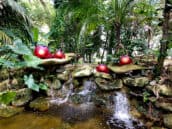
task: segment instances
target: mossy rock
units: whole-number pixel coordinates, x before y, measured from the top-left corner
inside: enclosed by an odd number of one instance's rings
[[[123,79],[123,81],[124,85],[136,87],[143,87],[149,84],[149,78],[145,77],[137,77],[133,78],[127,77]]]
[[[25,109],[23,107],[19,107],[7,106],[0,106],[0,117],[10,117],[15,115],[23,111]]]
[[[107,80],[100,78],[96,78],[95,81],[98,86],[101,90],[108,91],[120,89],[123,87],[122,81],[123,80],[119,79],[112,81]]]
[[[62,86],[61,82],[59,81],[61,80],[56,79],[55,78],[49,87],[52,89],[57,90],[61,88]]]
[[[58,65],[63,64],[65,64],[70,62],[75,56],[75,54],[73,53],[66,53],[65,55],[66,57],[62,59],[53,58],[47,59],[42,59],[42,61],[40,65],[55,65],[58,64],[56,65],[60,64]]]
[[[72,72],[72,77],[76,78],[79,77],[88,77],[92,75],[93,73],[93,68],[91,66],[87,65],[82,65],[84,66],[78,67]]]
[[[112,78],[112,76],[110,74],[101,72],[94,71],[94,76],[97,77],[98,77],[111,80]]]
[[[153,93],[157,93],[165,96],[172,97],[172,87],[168,85],[164,84],[160,85],[161,84],[158,84],[154,86],[148,86],[146,87],[147,89],[152,91]]]
[[[29,105],[29,107],[34,109],[35,110],[42,111],[46,111],[50,108],[50,104],[48,100],[45,98],[41,97],[39,98],[38,98],[32,101]]]
[[[172,129],[172,114],[165,114],[164,116],[163,114],[163,119],[164,125],[170,129]]]
[[[17,106],[23,106],[29,102],[32,98],[32,90],[28,88],[22,88],[24,89],[20,89],[16,91],[14,92],[16,92],[16,96],[14,100],[12,101],[12,105]]]
[[[172,112],[172,103],[170,102],[166,102],[164,101],[160,102],[156,101],[155,106],[162,109],[166,111],[168,111]]]
[[[9,87],[9,79],[5,80],[1,82],[0,83],[0,92],[6,91]]]
[[[60,80],[65,81],[69,80],[69,73],[70,75],[69,71],[64,71],[64,72],[57,75],[57,78]]]
[[[129,64],[130,65],[126,65],[118,66],[108,65],[108,67],[112,72],[120,74],[130,72],[128,71],[139,70],[145,69],[145,67],[139,65]]]
[[[1,81],[0,82],[0,92],[1,92],[12,89],[20,89],[22,84],[23,84],[23,80],[22,82],[21,78],[15,79],[17,78],[14,78],[10,80],[8,79]]]

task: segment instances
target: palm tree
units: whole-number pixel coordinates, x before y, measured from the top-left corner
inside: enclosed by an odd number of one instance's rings
[[[111,35],[110,48],[114,47],[114,44],[113,37],[115,38],[116,44],[115,48],[117,52],[121,47],[123,49],[124,47],[121,41],[121,30],[123,26],[127,21],[128,16],[131,11],[132,7],[131,3],[132,3],[133,0],[111,0],[109,3],[109,7],[107,9],[109,20],[111,27]]]

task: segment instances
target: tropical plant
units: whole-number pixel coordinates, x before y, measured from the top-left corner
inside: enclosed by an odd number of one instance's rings
[[[40,84],[35,83],[35,81],[32,74],[28,75],[30,76],[25,75],[24,78],[25,85],[27,85],[27,87],[37,92],[39,92],[41,90],[47,90],[48,89],[46,85],[42,83],[38,83]]]
[[[31,36],[30,29],[31,26],[30,21],[26,14],[23,12],[25,12],[24,10],[16,1],[12,0],[4,0],[0,2],[0,8],[1,6],[0,13],[0,30],[6,33],[7,34],[6,30],[7,32],[11,31],[14,35],[15,34],[20,38],[24,40],[28,40],[30,41],[32,40]]]
[[[51,30],[51,37],[56,40],[54,42],[55,46],[62,47],[60,48],[65,48],[66,51],[74,51],[74,52],[82,54],[88,50],[87,46],[91,46],[94,45],[94,42],[90,40],[88,42],[89,37],[93,37],[94,36],[90,34],[97,30],[101,24],[101,18],[103,18],[102,13],[101,13],[103,9],[102,2],[103,4],[102,0],[97,1],[93,0],[83,1],[76,1],[73,0],[69,1],[56,1],[56,8],[57,6],[56,17],[54,23]],[[92,47],[96,52],[96,48]],[[98,45],[101,46],[101,45],[102,44]]]
[[[7,105],[11,103],[15,98],[16,96],[16,92],[12,91],[4,91],[6,92],[1,92],[0,95],[0,105],[4,104]]]

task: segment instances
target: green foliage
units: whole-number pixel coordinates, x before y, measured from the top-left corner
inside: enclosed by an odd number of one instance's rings
[[[4,42],[2,43],[11,44],[12,43],[11,38],[4,32],[0,30],[0,41]],[[1,42],[0,44],[1,46]]]
[[[148,102],[149,100],[149,98],[151,94],[149,92],[145,91],[144,93],[143,91],[143,102]]]
[[[37,42],[39,37],[39,32],[38,28],[34,28],[32,29],[33,35],[33,42]]]
[[[42,83],[36,84],[32,74],[31,74],[28,76],[25,75],[24,78],[25,85],[27,85],[27,87],[37,92],[39,92],[41,88],[41,90],[47,90],[48,89],[46,85]]]
[[[17,54],[22,55],[32,55],[32,53],[30,49],[23,43],[21,39],[18,39],[14,41],[13,45],[11,45],[9,46],[12,51]]]
[[[17,3],[16,1],[12,0],[5,0],[0,3],[0,5],[2,9],[0,11],[0,15],[1,13],[0,17],[1,21],[0,19],[0,27],[3,28],[9,28],[6,30],[9,30],[16,34],[17,35],[24,40],[32,41],[31,36],[31,30],[30,32],[31,24],[30,19],[28,17],[25,13],[24,8]]]
[[[42,68],[37,65],[41,64],[42,60],[36,57],[37,56],[29,55],[25,55],[23,56],[24,62],[24,66],[27,67],[35,68],[42,69]]]
[[[12,45],[7,45],[3,47],[0,49],[0,53],[5,53],[4,56],[0,56],[0,65],[4,66],[2,67],[11,68],[22,68],[29,67],[41,69],[38,65],[42,62],[42,60],[33,55],[33,54],[30,48],[21,41],[21,39],[17,39],[17,41],[16,39]]]
[[[1,92],[0,95],[0,104],[4,104],[8,105],[9,104],[14,100],[16,96],[16,92],[12,91],[7,91],[5,92]]]
[[[89,44],[94,44],[94,42],[90,41],[91,32],[92,32],[96,31],[101,24],[102,22],[101,18],[103,17],[103,13],[99,13],[103,11],[103,1],[101,0],[97,1],[93,0],[90,0],[86,1],[56,1],[58,4],[55,18],[54,23],[51,28],[51,38],[55,40],[50,44],[56,47],[60,47],[64,49],[69,52],[74,52],[82,54],[84,52],[86,52],[86,54],[90,52],[90,47],[86,48]],[[96,48],[92,47],[92,50],[96,50]]]

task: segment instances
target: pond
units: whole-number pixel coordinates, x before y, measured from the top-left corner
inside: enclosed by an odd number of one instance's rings
[[[97,107],[94,103],[90,102],[88,102],[80,104],[73,104],[65,102],[65,103],[58,105],[55,103],[48,111],[44,112],[40,112],[26,111],[24,112],[9,118],[1,118],[0,121],[0,129],[144,129],[144,127],[136,120],[130,116],[129,111],[129,105],[128,100],[125,94],[120,92],[116,92],[112,97],[112,104],[104,108]]]

